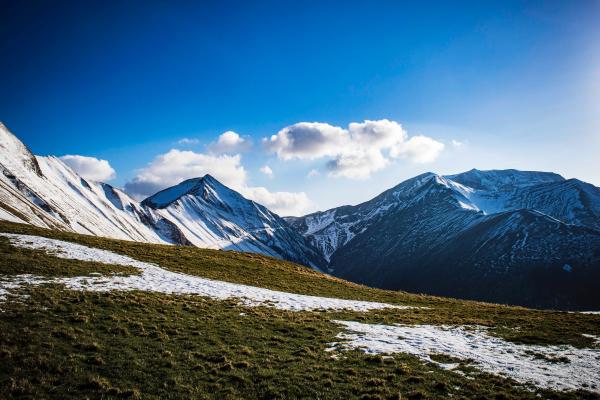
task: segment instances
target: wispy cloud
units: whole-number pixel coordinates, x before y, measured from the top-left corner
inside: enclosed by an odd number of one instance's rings
[[[312,178],[315,177],[320,176],[320,172],[316,169],[312,169],[308,172],[307,176],[308,178]]]
[[[265,165],[259,169],[260,172],[270,177],[274,176],[273,175],[273,171],[269,166]]]
[[[179,142],[176,142],[180,145],[194,145],[199,143],[200,142],[199,139],[189,138],[183,138],[177,141]]]

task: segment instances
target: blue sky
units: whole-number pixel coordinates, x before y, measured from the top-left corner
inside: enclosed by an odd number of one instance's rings
[[[600,185],[600,1],[340,2],[201,2],[167,1],[83,2],[51,1],[5,2],[0,18],[0,48],[3,58],[0,68],[0,119],[37,154],[91,156],[108,161],[117,174],[110,182],[118,186],[150,190],[185,176],[185,171],[220,173],[225,182],[282,213],[297,213],[363,201],[407,178],[426,171],[453,173],[471,169],[512,168],[553,171]],[[282,136],[268,147],[261,141],[288,127],[296,139],[306,137],[300,122],[317,122],[340,128],[331,135],[348,136],[343,144],[333,141],[318,146],[319,157],[310,157],[286,145]],[[350,123],[387,120],[401,124],[402,132],[388,124],[390,138],[396,134],[396,143],[373,148]],[[225,150],[215,143],[223,132],[236,131],[244,145]],[[442,149],[409,145],[410,138],[421,136],[443,145]],[[346,173],[332,167],[356,162],[363,170]],[[268,165],[273,175],[258,171]],[[312,139],[328,141],[330,136],[316,136]],[[323,134],[324,126],[310,126]],[[304,207],[289,205],[298,200]]]

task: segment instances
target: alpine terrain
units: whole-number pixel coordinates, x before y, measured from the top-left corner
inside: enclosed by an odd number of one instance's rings
[[[325,265],[322,256],[282,219],[262,206],[245,198],[238,193],[224,186],[210,176],[189,180],[159,193],[139,203],[121,190],[105,183],[85,180],[58,158],[36,156],[0,122],[0,219],[48,228],[113,238],[152,243],[163,243],[254,252],[294,261],[317,268]]]
[[[258,254],[134,242],[41,228],[0,220],[0,399],[341,399],[572,399],[600,400],[600,316],[593,313],[545,311],[376,289],[354,284],[287,261]]]
[[[427,173],[408,180],[357,206],[346,206],[287,220],[320,250],[329,263],[329,272],[343,278],[377,287],[539,307],[599,309],[600,303],[600,188],[576,179],[566,179],[554,173],[519,171],[515,170],[481,171],[475,169],[464,173],[446,176]]]

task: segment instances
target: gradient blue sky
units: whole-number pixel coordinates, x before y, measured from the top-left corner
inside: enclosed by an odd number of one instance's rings
[[[363,201],[409,177],[425,171],[452,173],[470,169],[512,168],[553,171],[600,185],[600,1],[508,1],[504,1],[325,2],[75,1],[2,1],[0,16],[0,119],[38,155],[75,154],[107,159],[118,174],[111,183],[123,187],[158,155],[179,147],[203,154],[218,135],[230,129],[252,140],[253,147],[240,155],[249,186],[263,186],[272,191],[304,192],[313,201],[307,211]],[[426,135],[446,145],[439,157],[428,164],[397,160],[363,180],[327,176],[323,160],[283,160],[261,148],[261,139],[277,133],[282,128],[303,121],[316,121],[342,127],[365,120],[388,119],[399,122],[410,135]],[[182,146],[176,143],[184,137],[199,140],[196,144]],[[275,173],[270,178],[257,169],[268,164]],[[312,168],[322,171],[319,176],[306,177]]]

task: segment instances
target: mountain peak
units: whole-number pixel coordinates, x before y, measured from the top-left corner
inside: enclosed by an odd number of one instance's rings
[[[216,183],[220,184],[220,182],[215,178],[211,175],[209,174],[205,174],[201,179],[207,182],[208,183]]]
[[[0,163],[6,168],[17,174],[25,169],[32,171],[36,174],[41,177],[42,173],[37,161],[35,157],[28,147],[23,143],[0,121]]]
[[[143,200],[141,204],[153,208],[164,208],[180,198],[191,193],[195,192],[199,189],[204,186],[205,183],[209,183],[211,176],[208,180],[206,179],[207,175],[202,177],[191,178],[183,181],[176,185],[166,188]]]
[[[565,179],[560,175],[552,172],[530,171],[523,171],[514,169],[496,170],[485,170],[471,169],[470,171],[452,175],[447,175],[444,177],[464,185],[469,186],[475,189],[487,189],[496,188],[508,185],[515,187],[519,187],[530,186],[545,183],[564,181]]]
[[[247,200],[243,196],[234,190],[224,185],[210,174],[207,174],[202,177],[191,178],[171,187],[162,190],[144,200],[141,204],[156,209],[166,208],[171,204],[183,197],[189,195],[202,198],[202,200],[216,205],[226,203],[236,203],[242,200]]]

